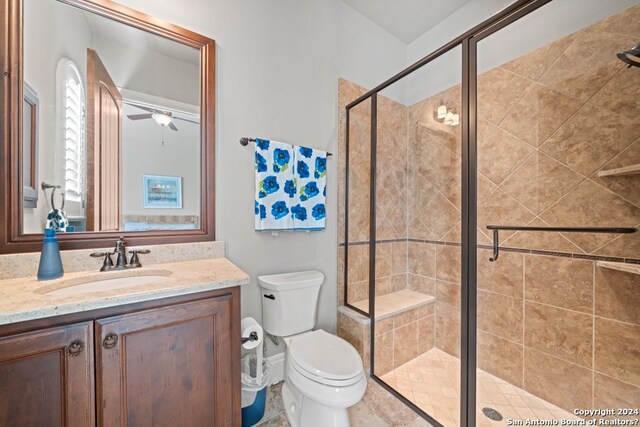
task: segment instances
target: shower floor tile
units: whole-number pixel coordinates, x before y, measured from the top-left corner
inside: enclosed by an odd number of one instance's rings
[[[387,383],[423,410],[447,427],[459,426],[460,384],[460,359],[434,348],[381,377]],[[477,371],[477,423],[478,427],[502,426],[507,425],[507,419],[517,419],[521,420],[532,419],[548,420],[553,419],[579,419],[578,417],[544,400],[482,370]],[[503,417],[502,421],[492,421],[481,412],[483,407],[489,407],[498,411]]]

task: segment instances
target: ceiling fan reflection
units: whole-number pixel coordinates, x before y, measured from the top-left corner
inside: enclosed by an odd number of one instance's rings
[[[174,131],[178,131],[178,129],[173,122],[175,120],[180,120],[196,124],[199,122],[175,116],[174,116],[172,112],[139,105],[131,103],[126,103],[140,109],[147,111],[147,113],[126,115],[131,120],[144,120],[151,119],[164,128],[165,126]]]

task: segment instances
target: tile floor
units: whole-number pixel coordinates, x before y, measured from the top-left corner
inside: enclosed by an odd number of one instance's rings
[[[459,382],[460,360],[438,349],[432,349],[420,356],[384,375],[382,379],[436,419],[446,427],[459,427]],[[478,404],[477,427],[501,427],[507,425],[507,419],[578,419],[574,415],[547,402],[486,372],[479,370],[477,375],[478,379]],[[428,427],[431,425],[390,394],[374,381],[370,379],[364,399],[349,410],[352,427]],[[258,425],[260,427],[288,427],[281,396],[281,384],[269,387],[264,417]],[[483,407],[492,407],[502,414],[503,420],[499,422],[491,421],[480,412]]]
[[[382,427],[386,426],[405,427],[431,427],[428,423],[405,405],[391,395],[371,379],[368,384],[367,391],[362,401],[349,410],[351,427]],[[264,417],[256,427],[288,427],[281,396],[282,383],[269,387]]]
[[[383,380],[432,416],[446,427],[459,426],[459,392],[460,360],[438,349],[433,348],[420,356],[382,376]],[[502,426],[507,425],[507,419],[578,419],[574,415],[547,402],[480,369],[477,374],[477,396],[478,406],[477,423],[478,427]],[[484,407],[494,408],[502,414],[503,420],[499,422],[491,421],[479,411]]]

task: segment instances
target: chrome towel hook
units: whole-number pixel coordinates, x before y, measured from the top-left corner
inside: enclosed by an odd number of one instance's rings
[[[46,190],[48,189],[52,189],[51,196],[50,195],[51,205],[51,209],[53,210],[57,209],[55,205],[54,198],[56,189],[60,189],[62,187],[59,185],[48,184],[44,182],[41,183],[41,188],[45,194],[45,198],[47,194]],[[64,210],[65,202],[65,193],[61,191],[61,210]]]

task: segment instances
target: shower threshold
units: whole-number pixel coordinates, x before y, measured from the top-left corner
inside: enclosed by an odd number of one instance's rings
[[[416,358],[381,376],[381,379],[446,427],[457,427],[461,424],[459,420],[460,402],[460,360],[441,350],[433,348]],[[477,370],[477,427],[508,425],[508,420],[576,420],[580,418],[485,371]],[[483,412],[484,408],[495,410],[502,416],[502,421],[495,421],[487,417]]]

